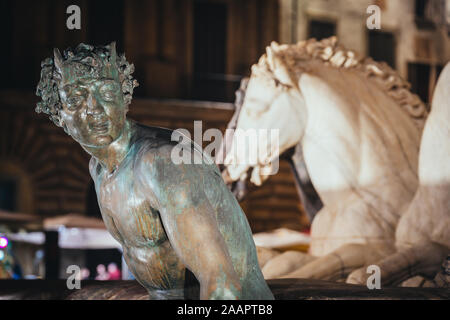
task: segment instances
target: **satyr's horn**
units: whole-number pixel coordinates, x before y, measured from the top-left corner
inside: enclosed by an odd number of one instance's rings
[[[109,46],[110,48],[110,62],[115,64],[116,62],[117,57],[116,46],[116,42],[114,41],[112,42],[111,42]]]
[[[62,69],[63,59],[61,54],[58,48],[54,48],[54,64],[60,74],[62,75]]]

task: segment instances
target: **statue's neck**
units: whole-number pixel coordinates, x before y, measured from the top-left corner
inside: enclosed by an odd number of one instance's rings
[[[296,125],[296,130],[298,130],[297,134],[299,138],[297,142],[300,143],[305,133],[307,125],[309,111],[306,102],[305,98],[297,91],[293,91],[288,97],[288,103],[291,107],[289,114],[292,120]]]
[[[127,118],[124,128],[120,137],[106,147],[99,148],[86,146],[82,146],[92,157],[96,158],[103,167],[107,170],[108,174],[112,174],[117,169],[128,153],[131,147],[130,143],[133,129],[131,123]]]

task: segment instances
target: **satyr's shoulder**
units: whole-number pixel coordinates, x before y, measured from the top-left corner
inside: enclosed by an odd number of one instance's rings
[[[198,173],[201,171],[208,171],[218,169],[211,158],[204,153],[200,146],[196,145],[190,138],[190,137],[182,132],[158,127],[152,127],[136,124],[136,136],[138,136],[135,143],[136,153],[135,159],[140,163],[135,163],[135,168],[139,168],[139,170],[152,171],[159,176],[165,176],[169,171],[173,174],[181,174],[187,171],[194,171]]]
[[[211,158],[203,153],[203,150],[191,140],[189,136],[182,131],[178,130],[171,130],[166,128],[146,126],[141,124],[135,123],[135,136],[136,136],[134,144],[138,154],[138,158],[147,161],[159,160],[168,162],[175,165],[192,164],[192,163],[199,164],[204,161],[207,164],[212,164],[213,162]]]
[[[135,133],[133,139],[133,147],[135,148],[137,157],[135,157],[141,161],[152,161],[155,157],[164,158],[170,157],[171,150],[177,145],[177,142],[173,140],[173,132],[175,131],[166,128],[147,126],[141,124],[135,123]]]

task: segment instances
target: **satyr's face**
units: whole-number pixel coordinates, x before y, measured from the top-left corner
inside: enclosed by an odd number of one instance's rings
[[[104,78],[84,79],[68,82],[61,82],[59,86],[59,93],[63,108],[61,111],[61,116],[69,134],[78,142],[83,145],[89,147],[106,147],[120,137],[124,128],[127,108],[124,101],[120,83],[118,79],[108,78]]]

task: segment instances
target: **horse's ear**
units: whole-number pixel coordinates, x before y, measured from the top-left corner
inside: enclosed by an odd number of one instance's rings
[[[277,79],[277,80],[286,85],[294,86],[291,76],[286,64],[283,59],[281,55],[278,51],[279,46],[276,42],[272,42],[271,46],[268,46],[266,49],[267,61],[270,68]]]
[[[278,50],[280,46],[276,41],[272,41],[270,45],[271,48],[275,51],[277,51]]]
[[[273,70],[275,69],[274,60],[274,55],[273,50],[271,46],[267,46],[266,49],[267,62],[271,70]]]

